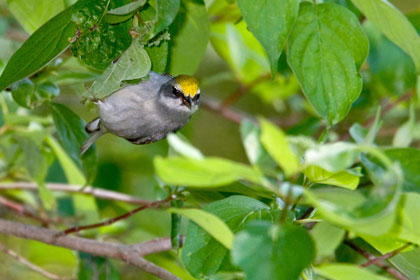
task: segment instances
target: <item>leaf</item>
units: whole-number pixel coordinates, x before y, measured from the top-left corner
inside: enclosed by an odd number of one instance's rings
[[[415,29],[403,14],[387,1],[377,0],[351,0],[356,7],[389,39],[393,42],[409,55],[413,60],[418,73],[420,72],[420,38]]]
[[[345,8],[335,4],[328,3],[316,5],[304,1],[300,7],[298,19],[288,41],[288,62],[299,81],[306,97],[319,115],[331,124],[336,124],[346,116],[353,102],[359,97],[362,87],[362,80],[359,74],[359,70],[368,53],[368,41],[361,28],[358,20],[354,14]]]
[[[296,173],[299,169],[300,164],[298,158],[294,154],[291,149],[284,133],[278,128],[269,122],[263,119],[260,119],[261,129],[261,141],[263,145],[267,151],[271,156],[283,170],[286,176],[290,176]]]
[[[229,250],[220,243],[203,229],[191,221],[188,225],[185,241],[182,252],[182,260],[185,266],[190,273],[197,278],[212,275],[224,267],[229,267],[230,257]],[[269,214],[269,207],[265,204],[255,199],[243,196],[232,196],[217,201],[207,205],[204,210],[217,216],[231,229],[233,233],[241,230],[248,221],[258,219],[274,219]]]
[[[246,152],[248,159],[251,164],[256,165],[264,169],[272,169],[277,165],[271,158],[267,152],[264,148],[260,140],[261,129],[257,125],[250,121],[245,118],[241,123],[240,130],[242,142],[245,148],[245,152]]]
[[[179,12],[174,21],[169,28],[169,30],[171,37],[169,52],[170,59],[167,68],[169,73],[175,76],[181,74],[193,75],[197,69],[205,52],[209,38],[210,25],[206,7],[205,6],[203,0],[182,0]]]
[[[71,50],[74,56],[80,59],[80,61],[89,66],[99,70],[104,70],[126,50],[130,47],[132,40],[130,33],[130,29],[133,25],[132,21],[126,21],[115,24],[110,24],[104,19],[107,10],[111,10],[120,6],[130,3],[130,0],[85,0],[74,3],[72,19],[79,33],[74,37],[71,44]]]
[[[324,258],[333,255],[335,251],[342,241],[346,233],[344,229],[334,226],[326,222],[321,222],[316,224],[310,233],[315,242],[316,246],[317,258]]]
[[[321,184],[332,185],[350,189],[352,190],[356,189],[359,183],[359,179],[360,177],[349,172],[348,171],[330,172],[320,167],[316,166],[309,166],[303,170],[303,172],[311,182]]]
[[[352,280],[356,279],[371,280],[384,280],[391,279],[386,277],[380,276],[366,269],[360,267],[356,265],[348,264],[329,264],[314,268],[315,272],[329,279],[334,280]]]
[[[105,71],[95,80],[90,88],[85,94],[88,98],[97,99],[105,98],[114,92],[120,89],[123,81],[137,79],[144,77],[149,73],[151,66],[151,62],[147,53],[138,41],[133,41],[132,45],[127,49],[116,63],[113,63],[107,67]]]
[[[64,9],[64,4],[62,0],[7,0],[6,2],[12,14],[29,34],[33,33],[37,29],[51,18],[60,12]]]
[[[355,161],[359,153],[359,150],[357,146],[349,143],[341,142],[336,142],[336,143],[320,145],[318,147],[307,150],[305,154],[305,164],[309,165],[313,165],[321,167],[331,172],[336,172],[344,170],[350,167]]]
[[[203,159],[204,157],[200,150],[199,150],[193,146],[185,139],[178,134],[170,133],[167,137],[168,142],[171,148],[175,151],[180,155],[191,158],[198,159]]]
[[[216,187],[226,185],[234,182],[238,180],[246,180],[258,184],[262,184],[262,174],[257,170],[243,164],[219,158],[213,158],[209,157],[202,160],[189,158],[173,157],[168,158],[156,157],[154,161],[154,164],[157,175],[166,183],[170,185],[186,186],[194,188],[211,187]]]
[[[82,156],[80,156],[80,148],[88,136],[84,128],[85,124],[80,118],[64,105],[53,103],[50,108],[60,141],[67,153],[68,153],[75,163],[83,167],[87,180],[87,184],[90,184],[95,178],[97,172],[96,151],[95,149],[90,149]]]
[[[133,16],[146,2],[146,0],[136,0],[138,1],[128,3],[128,4],[122,6],[111,10],[107,12],[105,16],[105,20],[109,23],[114,24],[122,22],[127,20]]]
[[[248,280],[298,280],[299,276],[306,267],[310,265],[315,256],[315,249],[314,244],[308,232],[303,228],[291,224],[283,225],[276,225],[263,221],[248,223],[244,229],[236,234],[232,251],[232,262],[243,269]]]
[[[112,264],[108,259],[91,255],[83,252],[79,252],[79,258],[78,275],[78,280],[119,280],[120,278],[117,271]]]
[[[408,147],[411,143],[413,139],[413,136],[415,128],[415,112],[414,105],[412,102],[410,105],[409,118],[405,123],[400,126],[394,136],[393,141],[393,146],[400,147]]]
[[[58,96],[60,91],[58,87],[54,84],[50,82],[46,82],[35,85],[31,80],[27,79],[23,79],[15,83],[12,87],[12,96],[15,102],[21,106],[29,109],[34,108],[48,101],[51,101],[54,97]]]
[[[158,34],[171,24],[174,20],[179,10],[180,4],[180,0],[156,0],[156,11],[157,9],[156,18],[156,22],[154,28],[154,34]]]
[[[13,83],[34,73],[44,66],[67,48],[69,44],[69,40],[75,33],[75,29],[74,24],[70,21],[72,13],[72,8],[70,7],[65,10],[51,19],[36,31],[32,35],[13,55],[6,66],[0,77],[0,91],[2,91]]]
[[[230,250],[233,242],[234,235],[226,224],[215,215],[205,211],[198,209],[192,209],[170,208],[168,211],[172,213],[180,214],[187,217],[202,228],[208,233],[225,247]]]
[[[238,4],[244,19],[249,29],[255,36],[266,50],[270,61],[272,77],[276,74],[280,55],[285,45],[287,39],[295,23],[297,17],[299,6],[299,2],[296,0],[272,0],[264,1],[264,5],[260,2],[252,0],[238,0]]]
[[[168,41],[163,41],[157,46],[146,46],[145,49],[151,61],[151,70],[157,73],[163,74],[165,70],[167,65],[168,59]]]

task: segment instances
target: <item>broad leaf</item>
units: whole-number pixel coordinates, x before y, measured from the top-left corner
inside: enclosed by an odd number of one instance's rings
[[[361,28],[358,20],[354,14],[345,8],[335,4],[328,3],[316,5],[308,2],[303,2],[300,7],[298,19],[288,42],[288,62],[299,81],[306,97],[319,115],[332,124],[338,123],[346,116],[352,104],[359,97],[362,87],[362,80],[359,74],[359,70],[368,53],[368,41]]]
[[[38,29],[12,56],[0,77],[0,91],[2,91],[13,83],[34,73],[44,66],[62,52],[69,46],[69,39],[73,37],[75,33],[75,29],[74,24],[70,21],[72,14],[72,8],[70,7],[54,17]]]
[[[162,74],[165,70],[167,65],[168,59],[168,41],[164,41],[159,44],[160,45],[154,46],[146,46],[145,49],[149,56],[151,61],[151,70],[158,73]]]
[[[191,222],[188,225],[185,243],[182,252],[182,260],[189,272],[196,277],[208,276],[212,275],[218,271],[223,267],[229,267],[230,259],[229,250],[204,230],[204,229]],[[231,197],[214,202],[208,205],[204,208],[207,212],[212,213],[220,218],[234,233],[242,229],[248,221],[258,219],[268,219],[272,221],[273,217],[268,214],[269,207],[260,201],[244,196],[231,196]]]
[[[174,20],[179,10],[180,4],[180,0],[156,0],[156,11],[157,9],[156,18],[156,22],[154,28],[154,34],[158,34],[171,24]]]
[[[267,222],[260,221],[258,222],[252,222],[246,225],[245,229],[236,234],[232,251],[232,262],[240,267],[244,270],[247,280],[297,280],[302,272],[311,262],[315,256],[315,247],[311,237],[306,229],[293,225],[274,225]]]
[[[167,211],[172,213],[179,214],[187,217],[202,228],[226,248],[231,249],[233,241],[233,234],[227,225],[215,215],[211,213],[198,209],[190,209],[172,208]]]
[[[148,74],[151,68],[151,62],[147,53],[138,41],[133,41],[132,45],[123,54],[118,61],[109,65],[99,78],[96,79],[90,88],[85,94],[88,98],[95,99],[100,99],[108,96],[122,87],[122,81],[142,78]]]
[[[64,9],[64,4],[62,0],[7,0],[6,2],[10,10],[14,16],[29,34],[33,32],[46,22],[51,18],[60,12]]]
[[[219,158],[213,158],[209,157],[202,160],[198,159],[175,157],[166,158],[156,157],[154,163],[156,172],[161,179],[166,183],[170,185],[187,186],[194,188],[207,187],[216,187],[226,185],[234,182],[238,180],[246,180],[258,184],[262,184],[262,174],[257,170],[243,164]]]
[[[125,5],[111,10],[107,12],[105,18],[108,23],[114,24],[122,22],[127,20],[133,16],[146,2],[146,0],[137,0],[137,1],[129,3]]]
[[[335,251],[342,241],[346,233],[344,229],[334,226],[326,222],[318,222],[311,231],[311,235],[314,240],[316,245],[316,249],[317,257],[323,259],[321,258],[327,257],[333,255]]]
[[[352,190],[356,189],[359,183],[360,177],[348,171],[330,172],[320,167],[316,166],[309,166],[303,170],[303,172],[311,182],[321,184],[332,185],[350,189]]]
[[[198,159],[203,159],[204,157],[200,150],[199,150],[190,144],[182,135],[178,134],[170,133],[167,138],[167,140],[171,148],[180,155],[191,158]]]
[[[169,52],[170,60],[167,68],[169,73],[173,75],[186,74],[193,75],[198,67],[204,54],[209,38],[210,25],[206,7],[203,0],[182,0],[178,15],[169,28],[171,34],[171,38]]]
[[[299,161],[291,149],[287,140],[286,136],[280,129],[276,127],[271,123],[263,119],[260,120],[261,126],[261,141],[266,150],[277,163],[285,172],[286,176],[290,176],[296,173],[299,169]]]
[[[347,264],[329,264],[319,267],[315,268],[316,273],[321,274],[320,275],[332,280],[352,280],[356,279],[371,280],[384,280],[391,279],[386,277],[380,276],[364,268],[355,265]]]
[[[249,29],[255,36],[266,50],[270,61],[272,77],[276,74],[280,55],[284,47],[289,34],[293,27],[297,17],[299,5],[298,0],[268,0],[263,3],[253,0],[238,0],[238,4],[244,19]]]
[[[420,38],[416,30],[402,13],[387,1],[379,0],[351,0],[356,7],[387,37],[409,55],[410,55],[416,66],[417,72],[420,72]]]
[[[94,180],[97,171],[96,158],[96,153],[95,149],[90,149],[82,156],[80,156],[80,148],[88,136],[84,128],[84,123],[80,118],[64,105],[53,103],[51,107],[52,114],[59,138],[64,148],[73,160],[76,163],[83,167],[86,175],[88,184]]]

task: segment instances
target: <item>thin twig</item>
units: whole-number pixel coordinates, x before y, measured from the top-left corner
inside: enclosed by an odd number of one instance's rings
[[[409,280],[397,270],[394,268],[386,264],[381,261],[377,262],[375,262],[375,265],[382,269],[386,271],[397,279],[402,280]],[[376,257],[370,253],[361,248],[353,242],[349,240],[345,240],[344,243],[357,252],[369,261],[375,259],[376,259]]]
[[[71,278],[67,278],[61,277],[57,275],[47,271],[33,263],[18,254],[14,251],[3,245],[5,244],[0,243],[0,250],[6,254],[10,256],[20,263],[24,265],[30,269],[40,274],[49,279],[58,280],[70,279]]]
[[[127,218],[131,216],[140,211],[151,208],[155,208],[167,203],[175,198],[175,195],[171,195],[166,198],[166,199],[149,203],[145,205],[143,205],[128,212],[122,215],[107,220],[103,222],[87,225],[82,226],[78,226],[70,228],[58,233],[58,236],[65,235],[82,231],[83,230],[91,229],[100,227],[110,225],[116,222]]]
[[[77,185],[73,185],[57,183],[46,183],[46,187],[52,191],[59,191],[73,193],[79,193],[93,196],[101,199],[119,201],[139,205],[146,205],[150,203],[150,201],[145,200],[121,193],[117,192],[89,186],[81,190],[83,186]],[[36,183],[28,182],[15,182],[11,183],[0,183],[0,191],[11,190],[28,190],[37,191],[39,186]]]
[[[256,122],[255,118],[248,114],[235,109],[234,109],[223,107],[222,103],[213,98],[209,97],[210,96],[205,96],[201,101],[201,105],[206,109],[213,112],[220,114],[223,117],[235,123],[240,124],[241,124],[242,120],[244,119],[248,119],[252,121]]]
[[[4,219],[0,219],[0,233],[17,237],[34,240],[53,245],[67,248],[88,253],[97,256],[112,258],[121,260],[128,263],[136,266],[164,280],[180,280],[179,278],[162,268],[144,259],[138,248],[142,248],[140,244],[128,245],[98,241],[90,239],[66,235],[64,236],[57,237],[57,232],[52,230],[35,226],[9,221]],[[153,242],[154,246],[153,250],[149,250],[149,252],[159,252],[168,249],[166,239],[162,239],[162,242]]]
[[[407,243],[399,248],[390,252],[386,254],[372,259],[365,263],[360,266],[362,267],[366,267],[388,259],[393,257],[405,249],[412,245],[413,244]]]
[[[133,249],[137,251],[140,256],[144,256],[171,250],[172,248],[172,243],[171,238],[167,237],[169,238],[160,238],[141,243],[134,245],[132,245]],[[181,241],[180,246],[182,247],[183,244],[185,240],[185,236],[181,236]]]

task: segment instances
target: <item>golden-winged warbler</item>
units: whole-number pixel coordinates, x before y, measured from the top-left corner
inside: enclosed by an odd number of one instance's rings
[[[90,122],[86,126],[86,130],[90,135],[81,148],[81,154],[85,153],[90,146],[99,138],[108,132],[126,139],[134,144],[146,144],[160,140],[166,137],[170,132],[174,132],[180,129],[187,123],[191,116],[198,108],[200,100],[200,91],[197,80],[193,76],[181,75],[174,77],[167,75],[163,75],[153,72],[149,72],[149,79],[138,84],[126,86],[104,99],[95,102],[99,109],[99,117]]]

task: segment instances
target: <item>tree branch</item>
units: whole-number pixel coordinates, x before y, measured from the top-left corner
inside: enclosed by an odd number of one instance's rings
[[[223,106],[223,104],[215,99],[208,96],[204,96],[206,97],[201,99],[201,104],[204,108],[208,110],[219,114],[223,117],[235,123],[239,124],[241,123],[243,119],[248,119],[253,121],[256,122],[255,118],[250,115],[247,114],[238,110],[229,108],[230,107]]]
[[[10,256],[20,263],[21,263],[30,269],[36,272],[37,272],[47,278],[54,280],[60,280],[69,279],[71,278],[67,278],[61,277],[57,275],[47,271],[33,263],[26,259],[7,247],[0,243],[0,250],[4,252],[6,254]]]
[[[128,263],[136,266],[164,280],[180,280],[179,278],[162,268],[144,259],[142,256],[147,255],[140,251],[142,247],[149,248],[148,252],[154,253],[164,251],[169,249],[167,239],[155,240],[144,243],[131,245],[125,245],[98,241],[85,238],[70,236],[66,235],[57,237],[57,232],[52,230],[10,221],[4,219],[0,219],[0,233],[17,237],[34,240],[53,245],[84,252],[97,256],[112,258],[121,260]],[[140,245],[142,244],[149,244],[147,245]]]
[[[119,201],[139,205],[145,205],[150,203],[150,201],[145,200],[117,192],[89,186],[84,188],[83,186],[58,183],[46,183],[47,188],[53,191],[59,191],[73,193],[80,193],[93,196],[100,199],[109,200]],[[13,190],[28,190],[37,191],[39,186],[36,183],[28,182],[15,182],[11,183],[0,183],[0,191]]]
[[[393,257],[405,249],[412,245],[413,244],[407,243],[399,248],[384,255],[370,259],[369,261],[361,265],[361,267],[366,267],[388,259]]]
[[[397,279],[402,280],[409,280],[397,270],[394,268],[386,264],[381,261],[377,261],[379,262],[375,262],[375,265],[382,269],[383,269],[393,276]],[[349,240],[345,240],[344,243],[357,252],[369,261],[376,259],[376,257],[370,253],[361,248],[353,242]]]

